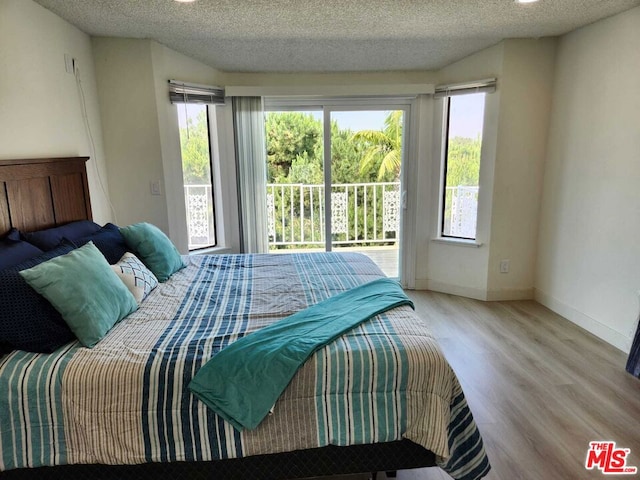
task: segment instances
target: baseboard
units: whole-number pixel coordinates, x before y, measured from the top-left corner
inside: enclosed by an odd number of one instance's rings
[[[601,339],[628,354],[631,347],[632,339],[597,320],[583,313],[555,298],[547,293],[536,288],[534,291],[534,299],[538,302]]]
[[[492,290],[488,290],[486,296],[488,301],[500,301],[523,300],[532,300],[534,297],[534,289],[532,288],[511,289],[507,288],[507,289]]]
[[[533,288],[515,289],[486,290],[478,288],[455,285],[428,279],[416,279],[415,284],[415,290],[429,290],[485,301],[529,300],[534,298],[534,293]]]
[[[428,279],[416,279],[415,284],[415,290],[428,290],[471,298],[485,301],[487,294],[486,290],[477,288],[460,286],[458,285],[449,284]]]

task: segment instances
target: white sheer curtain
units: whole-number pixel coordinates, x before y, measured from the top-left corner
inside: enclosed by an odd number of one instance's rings
[[[233,97],[234,129],[235,134],[239,200],[240,206],[241,242],[244,253],[266,253],[268,248],[266,195],[266,148],[263,101],[261,97]]]

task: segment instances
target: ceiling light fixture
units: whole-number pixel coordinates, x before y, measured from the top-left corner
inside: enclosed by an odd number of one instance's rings
[[[195,0],[173,0],[179,3],[191,3],[197,1]]]
[[[516,3],[525,4],[534,3],[540,0],[516,0]]]

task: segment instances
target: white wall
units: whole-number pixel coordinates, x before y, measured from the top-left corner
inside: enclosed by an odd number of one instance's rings
[[[640,7],[580,29],[561,38],[557,59],[547,163],[545,171],[537,266],[536,299],[624,351],[629,350],[638,315],[638,290],[640,286],[640,128]]]
[[[107,197],[108,185],[91,44],[89,36],[31,0],[3,0],[0,4],[0,159],[75,156],[91,156],[87,168],[94,221],[102,224],[112,219]],[[64,53],[75,58],[86,100],[87,115],[95,146],[95,156],[91,152],[90,144],[84,125],[80,100],[74,75],[65,71]],[[105,188],[100,187],[99,172]]]
[[[163,195],[165,199],[167,222],[167,233],[180,251],[184,253],[188,252],[188,237],[185,205],[178,119],[176,106],[170,103],[168,93],[168,80],[173,79],[188,82],[209,85],[218,84],[220,75],[218,71],[155,42],[150,42],[152,74],[153,75],[156,112],[157,116],[156,120],[160,134],[161,161],[163,173]]]
[[[556,39],[523,40],[508,40],[470,56],[438,71],[438,84],[456,83],[497,77],[497,91],[486,96],[481,164],[476,245],[432,240],[438,236],[438,211],[440,200],[440,185],[442,148],[443,100],[434,101],[433,151],[428,196],[423,196],[424,204],[429,206],[429,228],[427,236],[421,238],[417,286],[485,300],[507,300],[533,297],[539,212],[553,78]],[[503,259],[510,259],[510,273],[499,274],[499,262]]]
[[[500,85],[497,92],[486,97],[482,159],[480,176],[482,185],[479,201],[479,207],[477,241],[483,245],[479,247],[432,241],[438,236],[438,210],[440,202],[440,179],[442,150],[443,100],[435,100],[433,111],[433,129],[422,134],[432,136],[432,150],[426,160],[420,166],[419,204],[423,206],[421,210],[428,224],[425,228],[418,229],[416,268],[416,288],[429,289],[481,299],[486,299],[489,249],[493,184],[493,167],[495,160],[495,146],[497,138],[498,115],[500,106]],[[448,84],[501,76],[504,47],[502,43],[470,56],[439,71],[437,79],[437,84]]]
[[[214,69],[150,40],[140,39],[94,38],[93,45],[108,167],[112,198],[118,222],[123,225],[144,221],[153,223],[166,232],[182,253],[188,252],[188,241],[182,173],[177,107],[169,102],[167,80],[173,79],[202,84],[218,84],[220,73]],[[233,221],[233,207],[218,209],[217,225],[223,237],[218,240],[230,249],[234,250],[232,229],[225,224]],[[235,161],[226,153],[220,156],[219,161],[224,163],[223,171],[228,177],[226,183],[218,179],[219,190],[227,190],[235,185],[233,174],[227,167]],[[151,195],[150,183],[161,181],[162,195]]]
[[[487,300],[524,299],[533,298],[538,236],[539,213],[552,97],[552,89],[555,66],[556,38],[547,38],[538,40],[507,40],[504,44],[503,70],[500,79],[500,106],[493,186],[491,225],[491,240],[489,245]],[[500,260],[510,260],[509,273],[499,273]]]
[[[154,224],[168,233],[167,207],[164,195],[158,196],[151,195],[150,182],[164,179],[162,160],[161,137],[158,121],[151,53],[151,41],[108,38],[93,38],[93,46],[99,99],[111,195],[117,223],[123,225],[144,221]]]

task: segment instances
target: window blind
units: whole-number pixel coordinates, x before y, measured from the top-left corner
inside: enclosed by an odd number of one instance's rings
[[[455,84],[437,86],[435,89],[434,98],[441,98],[459,95],[478,93],[494,93],[496,90],[496,85],[497,81],[494,77],[489,79],[479,80],[474,82],[470,82]]]
[[[225,93],[223,88],[219,87],[187,83],[174,80],[169,80],[169,96],[171,103],[186,103],[209,104],[225,104]]]

